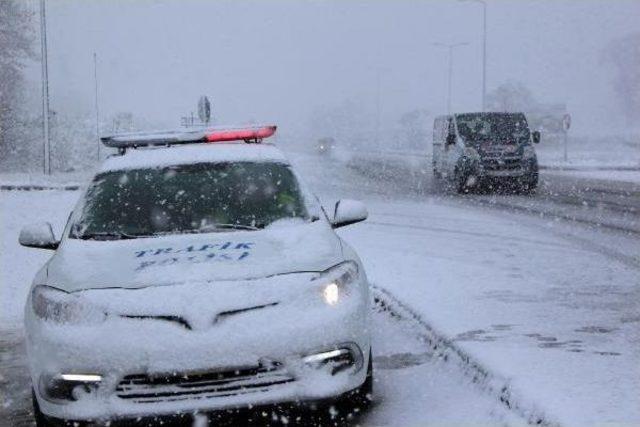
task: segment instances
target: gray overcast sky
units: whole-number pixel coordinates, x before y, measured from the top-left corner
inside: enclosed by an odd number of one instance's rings
[[[308,1],[100,0],[47,0],[51,97],[53,110],[93,112],[93,51],[99,56],[100,105],[105,117],[118,111],[132,111],[135,115],[168,126],[179,124],[179,116],[194,109],[198,96],[204,93],[213,98],[214,112],[222,122],[273,121],[291,131],[301,126],[315,106],[339,103],[346,98],[358,98],[371,106],[376,98],[376,73],[380,72],[383,124],[390,125],[404,112],[421,107],[438,114],[446,107],[446,52],[430,43],[468,41],[472,44],[456,50],[453,105],[456,111],[480,109],[481,79],[481,7],[478,3],[451,1],[380,1]],[[607,130],[618,124],[611,87],[612,70],[600,61],[601,50],[611,39],[637,30],[640,17],[639,0],[516,0],[488,1],[488,89],[510,79],[523,81],[543,102],[566,102],[573,114],[576,131]]]

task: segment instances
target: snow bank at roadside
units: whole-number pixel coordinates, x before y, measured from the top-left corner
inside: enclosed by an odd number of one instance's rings
[[[551,170],[545,173],[556,175],[561,175],[576,179],[585,179],[601,181],[633,183],[634,184],[640,184],[640,167],[636,170],[615,170],[611,169],[587,170],[584,169],[580,170]]]
[[[87,184],[93,172],[82,171],[84,172],[75,172],[55,173],[51,175],[46,175],[42,173],[0,173],[0,190],[46,190],[51,189],[74,190],[78,189]]]

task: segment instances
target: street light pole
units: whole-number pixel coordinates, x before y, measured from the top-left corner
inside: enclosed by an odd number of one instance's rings
[[[482,112],[486,111],[486,65],[487,53],[486,55],[487,47],[487,6],[486,2],[482,0],[478,0],[483,6],[483,68],[482,91]]]
[[[452,85],[453,63],[453,52],[454,48],[470,44],[467,42],[461,42],[459,43],[432,43],[434,46],[445,47],[448,49],[448,79],[447,110],[447,114],[451,114],[452,106]]]
[[[482,59],[482,111],[486,111],[486,86],[487,74],[486,70],[487,48],[487,4],[485,0],[458,0],[464,2],[473,2],[481,4],[483,7],[483,36]]]
[[[98,92],[98,88],[97,65],[97,55],[94,51],[93,55],[94,65],[94,72],[95,94],[95,102],[96,124],[97,150],[97,156],[98,164],[100,161],[100,144],[101,146],[99,127],[99,111]]]
[[[41,38],[42,93],[43,127],[44,140],[43,143],[43,168],[44,174],[49,175],[51,174],[51,157],[50,142],[49,119],[49,99],[48,76],[47,51],[46,22],[46,12],[44,0],[40,0],[40,16]]]

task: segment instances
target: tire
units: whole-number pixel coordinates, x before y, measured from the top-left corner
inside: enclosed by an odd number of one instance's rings
[[[466,186],[466,177],[464,177],[461,173],[459,169],[456,169],[454,175],[454,183],[455,189],[458,194],[464,194],[468,193],[469,189]]]
[[[435,165],[435,163],[432,168],[433,176],[435,180],[440,180],[442,179],[442,175],[437,169]]]
[[[71,422],[47,416],[41,412],[34,390],[32,388],[32,403],[35,423],[36,427],[64,427],[68,426],[79,427],[85,427],[87,423]]]
[[[526,194],[534,194],[538,186],[538,173],[534,173],[529,175],[523,180],[518,183],[520,187],[519,189],[521,193]]]
[[[55,424],[51,422],[49,418],[44,415],[41,411],[34,391],[32,389],[32,403],[36,427],[55,427]]]
[[[345,402],[352,412],[358,412],[366,410],[370,405],[373,399],[373,378],[372,355],[370,349],[369,359],[365,381],[361,386],[346,396]]]

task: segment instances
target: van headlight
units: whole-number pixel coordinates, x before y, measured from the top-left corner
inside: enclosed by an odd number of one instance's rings
[[[37,317],[41,319],[58,323],[85,324],[98,323],[104,321],[107,316],[106,312],[85,299],[53,287],[44,285],[37,285],[32,292],[32,308]]]
[[[523,149],[523,158],[526,159],[532,159],[536,157],[536,154],[534,148],[531,146],[525,146]]]
[[[359,274],[358,265],[352,261],[348,261],[337,265],[323,272],[316,280],[320,282],[320,292],[325,303],[331,306],[338,304],[341,300],[352,292],[352,286],[358,280]]]

